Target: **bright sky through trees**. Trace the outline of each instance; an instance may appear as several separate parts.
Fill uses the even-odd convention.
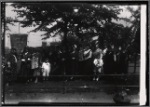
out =
[[[36,46],[40,46],[42,41],[41,40],[41,36],[42,32],[37,34],[34,34],[32,33],[33,36],[28,38],[28,45],[30,46],[34,46],[32,47]],[[24,28],[20,27],[20,28],[18,27],[18,23],[16,23],[15,26],[9,25],[10,31],[7,31],[7,33],[18,33],[19,31],[17,30],[20,29],[20,34],[21,33],[27,33],[32,30],[33,30],[34,27],[28,27]],[[11,6],[9,5],[12,3],[7,3],[6,6],[6,12],[5,10],[6,14],[5,12],[6,17],[12,17],[14,20],[17,16],[17,12],[16,14],[13,10],[14,8]],[[127,5],[120,5],[120,8],[124,9],[123,10],[119,16],[120,17],[128,18],[132,15],[131,14],[126,8],[127,8]],[[129,23],[123,21],[120,21],[116,23],[120,23],[124,25],[125,26],[129,26]],[[132,8],[137,9],[137,6],[135,5],[130,5]],[[74,12],[78,12],[78,9],[74,9]],[[50,27],[51,27],[51,25],[47,26]],[[60,20],[59,18],[58,20]],[[54,22],[53,24],[55,24]],[[34,36],[35,35],[37,36]]]

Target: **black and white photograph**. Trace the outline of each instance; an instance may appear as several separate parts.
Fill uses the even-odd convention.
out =
[[[98,105],[105,106],[103,105],[112,106],[132,106],[145,105],[146,103],[146,76],[146,48],[147,8],[146,4],[130,2],[125,3],[101,2],[96,1],[92,2],[67,1],[63,2],[45,1],[3,2],[1,4],[1,48],[2,59],[1,76],[1,86],[2,94],[1,92],[2,105],[19,105],[23,106],[30,105],[28,106],[63,105]]]

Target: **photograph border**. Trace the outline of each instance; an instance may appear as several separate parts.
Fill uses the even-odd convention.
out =
[[[121,4],[119,3],[124,4],[145,4],[147,6],[146,9],[147,11],[145,15],[148,16],[144,18],[148,19],[144,22],[146,25],[144,30],[143,32],[143,28],[141,26],[141,31],[144,33],[140,33],[144,35],[146,35],[142,43],[146,43],[143,45],[141,45],[141,49],[145,48],[142,52],[141,50],[143,56],[140,58],[142,58],[141,61],[144,57],[144,60],[140,62],[145,65],[142,66],[146,68],[140,68],[140,73],[142,69],[143,70],[145,71],[145,76],[144,74],[140,74],[140,78],[143,78],[142,80],[143,83],[143,80],[145,84],[146,85],[141,87],[141,84],[140,87],[141,88],[145,87],[146,88],[145,93],[145,94],[147,93],[148,95],[146,97],[147,101],[146,99],[146,106],[150,105],[149,104],[149,100],[148,102],[149,98],[149,69],[150,69],[149,64],[149,36],[150,32],[149,28],[150,24],[149,18],[150,14],[149,15],[150,10],[149,5],[150,7],[150,1],[148,0],[142,0],[144,1],[136,0],[127,0],[123,1],[117,0],[109,0],[105,1],[101,0],[93,0],[95,1],[84,0],[80,1],[76,0],[71,1],[69,0],[61,1],[57,0],[53,1],[54,0],[49,1],[45,0],[18,0],[20,1],[13,0],[9,1],[11,0],[1,0],[1,5],[3,1],[4,2],[8,2],[6,3],[11,2],[59,2],[57,3],[64,2],[77,2],[81,3],[81,2],[85,3],[83,2],[100,3],[108,3],[108,4],[110,3]],[[67,104],[65,103],[59,103],[55,104],[55,103],[51,105],[53,105],[58,106],[56,105],[61,106],[73,105],[80,106],[86,106],[84,105],[89,106],[89,105],[92,106],[96,106],[98,105],[101,106],[105,104],[100,105],[102,104],[91,103],[83,104],[70,103],[72,104],[68,103]],[[0,67],[1,71],[0,75],[1,77],[1,81],[0,79],[1,83],[0,81],[1,88],[3,87],[4,89],[3,84],[2,78],[3,76],[2,67]],[[3,97],[0,97],[1,102],[4,97],[1,91],[0,95]],[[2,49],[3,47],[0,48],[0,54],[2,57]],[[0,64],[2,65],[2,60],[0,60]],[[143,35],[142,38],[140,34],[141,39],[143,39]],[[1,31],[2,33],[2,29],[1,27]],[[141,22],[142,23],[143,19]],[[0,45],[1,46],[2,46],[2,44]],[[1,39],[2,39],[1,37],[0,41]],[[144,78],[142,77],[146,77]],[[3,104],[2,102],[1,104]],[[1,41],[0,42],[1,44]],[[2,92],[2,89],[1,90]]]

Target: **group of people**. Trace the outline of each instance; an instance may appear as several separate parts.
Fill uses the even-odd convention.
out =
[[[49,76],[51,69],[51,65],[48,58],[45,58],[43,62],[41,60],[41,54],[38,52],[32,52],[32,53],[27,50],[27,48],[25,48],[21,55],[17,55],[16,49],[12,49],[10,53],[6,57],[3,61],[4,75],[4,80],[6,84],[13,84],[15,82],[20,81],[28,83],[32,81],[35,81],[33,82],[37,83],[42,74],[43,78],[43,80],[47,80]]]
[[[5,80],[8,82],[12,81],[16,81],[19,78],[27,83],[33,81],[36,83],[41,79],[43,81],[48,80],[50,74],[57,75],[70,75],[70,79],[72,79],[75,77],[72,75],[94,75],[93,80],[97,80],[98,82],[99,76],[97,76],[101,73],[107,74],[122,73],[127,73],[127,56],[126,52],[123,52],[121,47],[119,47],[117,51],[114,50],[114,46],[113,45],[109,48],[100,49],[98,44],[96,44],[94,51],[90,46],[80,47],[76,46],[78,45],[73,45],[73,46],[72,50],[68,53],[63,49],[56,52],[49,52],[46,54],[43,52],[30,52],[26,47],[20,56],[17,56],[17,53],[15,49],[12,49],[11,53],[9,54],[7,58],[5,70],[6,72],[4,73],[6,78]]]

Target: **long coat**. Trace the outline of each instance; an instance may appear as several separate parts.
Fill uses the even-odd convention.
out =
[[[21,67],[20,76],[25,77],[23,78],[28,78],[31,71],[30,68],[31,70],[31,54],[28,52],[24,53],[23,52],[21,59]]]
[[[116,64],[114,56],[115,53],[112,51],[107,51],[107,52],[104,57],[103,60],[104,58],[104,65],[103,66],[105,75],[106,74],[112,74],[116,72]]]
[[[7,58],[7,62],[11,63],[10,64],[9,67],[10,65],[12,77],[12,81],[15,81],[17,78],[17,61],[18,63],[17,55],[10,53]]]

